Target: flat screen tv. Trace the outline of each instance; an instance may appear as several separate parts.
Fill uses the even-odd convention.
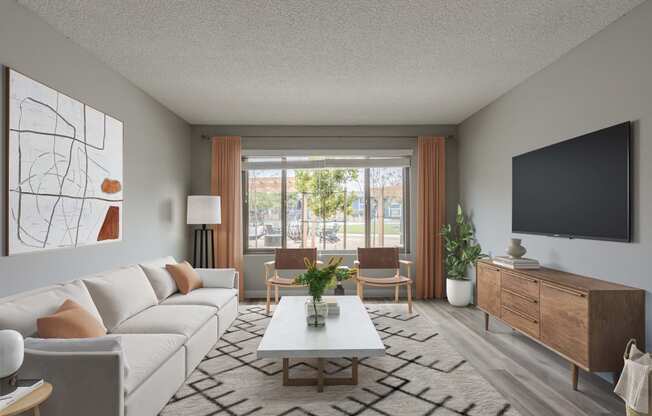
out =
[[[617,241],[631,241],[630,206],[630,173],[631,165],[630,160],[631,122],[626,122],[513,157],[512,162],[513,193],[512,208],[512,232],[517,233],[542,234],[561,237],[595,239]]]

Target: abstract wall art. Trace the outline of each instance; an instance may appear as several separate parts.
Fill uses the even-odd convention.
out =
[[[99,244],[123,239],[123,127],[122,122],[11,69],[7,69],[8,89],[8,169],[7,250],[9,255]]]

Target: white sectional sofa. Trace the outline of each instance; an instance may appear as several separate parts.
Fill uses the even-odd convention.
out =
[[[50,286],[0,299],[0,329],[15,329],[26,337],[25,362],[19,373],[22,378],[44,378],[54,385],[53,395],[42,408],[42,416],[154,416],[159,412],[236,318],[238,311],[238,276],[234,269],[197,269],[205,287],[184,295],[177,293],[176,286],[163,266],[175,260],[167,257],[132,266],[90,276],[68,283]],[[97,317],[107,329],[108,335],[102,339],[53,341],[36,340],[36,318],[53,313],[66,299],[73,299]]]

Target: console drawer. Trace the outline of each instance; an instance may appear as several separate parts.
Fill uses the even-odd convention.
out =
[[[502,320],[513,327],[538,339],[540,334],[539,320],[521,312],[510,309],[507,307],[503,306],[501,316]]]
[[[501,293],[501,297],[502,305],[510,309],[522,312],[532,317],[539,318],[539,313],[540,313],[538,300],[533,299],[513,291],[504,288]]]
[[[521,294],[533,299],[538,300],[539,298],[539,283],[538,279],[531,278],[526,276],[503,270],[502,275],[502,287],[516,293]]]

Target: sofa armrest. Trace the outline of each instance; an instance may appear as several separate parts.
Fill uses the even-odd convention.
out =
[[[24,363],[19,372],[20,378],[41,378],[53,385],[52,395],[41,407],[42,413],[51,416],[90,415],[97,416],[124,416],[124,389],[122,357],[120,351],[94,352],[54,352],[25,349]]]
[[[229,288],[238,289],[239,283],[238,285],[239,276],[237,271],[231,268],[225,269],[201,269],[196,269],[196,270],[203,282],[203,286],[209,288]]]

